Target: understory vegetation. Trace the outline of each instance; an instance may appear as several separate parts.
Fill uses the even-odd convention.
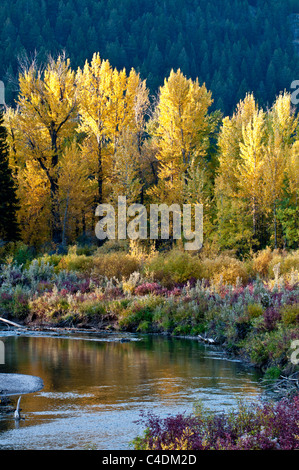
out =
[[[30,325],[45,326],[98,328],[144,333],[196,336],[213,339],[216,344],[264,371],[269,377],[278,378],[282,372],[291,374],[297,368],[290,360],[292,342],[299,338],[299,251],[284,252],[265,249],[241,261],[228,252],[209,257],[204,254],[191,254],[177,247],[163,253],[124,245],[107,242],[101,247],[71,247],[66,255],[48,254],[34,257],[29,248],[21,244],[15,244],[12,250],[3,252],[0,274],[0,316]]]
[[[143,436],[134,439],[134,447],[138,450],[294,450],[299,448],[299,396],[292,399],[285,399],[276,404],[272,403],[249,405],[240,402],[238,409],[227,414],[220,414],[204,408],[201,404],[195,407],[194,416],[179,415],[162,419],[153,415],[149,415],[143,418],[146,428]]]

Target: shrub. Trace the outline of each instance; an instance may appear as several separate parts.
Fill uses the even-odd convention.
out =
[[[82,302],[80,302],[77,308],[80,313],[90,318],[98,315],[101,316],[105,315],[106,311],[105,305],[104,305],[96,299],[87,299]]]
[[[143,282],[143,283],[136,287],[135,287],[134,291],[135,295],[139,295],[141,296],[149,294],[162,295],[167,293],[168,291],[167,289],[162,287],[159,283],[153,282]]]
[[[281,369],[276,366],[271,366],[273,367],[269,367],[266,371],[263,378],[266,381],[275,381],[279,378],[281,374]]]
[[[121,309],[119,316],[119,324],[120,328],[125,329],[137,330],[139,326],[142,329],[146,325],[148,330],[150,325],[153,326],[154,313],[157,307],[161,302],[160,298],[156,296],[149,295],[139,299],[138,298],[132,299],[131,303],[127,303],[125,308]]]
[[[85,244],[83,245],[78,245],[76,250],[78,255],[92,256],[97,250],[99,248],[95,245],[89,244]]]
[[[57,288],[54,288],[52,292],[48,292],[44,294],[29,301],[29,310],[30,314],[28,317],[29,320],[50,321],[56,323],[65,315],[69,313],[73,309],[73,305],[70,304],[70,301],[63,292],[61,293],[58,292]]]
[[[283,306],[280,310],[281,319],[283,324],[287,326],[295,325],[299,323],[299,303],[295,303],[297,304],[292,304]]]
[[[93,266],[93,260],[91,257],[81,254],[83,255],[77,255],[77,253],[69,253],[68,255],[62,256],[57,266],[58,270],[75,271],[83,273],[90,274]]]
[[[274,254],[268,246],[267,248],[261,251],[260,251],[253,256],[252,267],[254,274],[257,274],[262,277],[265,278],[268,276],[269,272],[269,267],[274,255]]]
[[[51,255],[47,254],[43,256],[43,260],[47,263],[51,265],[51,266],[58,267],[60,262],[62,258],[62,255],[60,254],[55,253]]]
[[[13,297],[13,302],[11,306],[12,308],[12,313],[13,317],[22,320],[26,318],[29,312],[29,301],[28,294],[20,289],[17,289]]]
[[[151,258],[145,262],[144,271],[152,277],[154,281],[159,282],[164,286],[171,287],[177,284],[182,284],[193,278],[198,279],[202,278],[202,271],[201,262],[198,256],[192,255],[186,251],[182,251],[176,248],[164,254],[160,254]]]
[[[112,253],[96,256],[92,257],[92,270],[91,275],[96,278],[103,277],[110,279],[115,278],[119,280],[123,279],[127,279],[135,272],[139,271],[140,267],[140,263],[137,259],[130,255],[122,252]]]
[[[252,326],[248,316],[243,316],[245,317],[241,317],[236,321],[235,325],[236,333],[236,337],[235,339],[236,341],[243,340],[245,339],[251,330]]]
[[[146,429],[143,436],[136,438],[133,442],[135,450],[292,450],[299,449],[299,397],[295,395],[294,399],[282,400],[277,403],[257,403],[246,405],[240,401],[237,410],[226,414],[214,412],[203,407],[197,407],[194,415],[180,414],[164,418],[160,418],[151,413],[142,417],[141,421]]]
[[[18,265],[26,265],[31,262],[36,254],[34,248],[28,246],[21,242],[16,242],[14,246],[12,254],[13,258],[13,263],[17,264]]]
[[[271,261],[269,264],[269,268],[268,275],[271,278],[275,278],[274,271],[273,272],[275,266],[280,265],[280,275],[285,276],[293,271],[299,271],[299,250],[290,253],[279,253],[275,252]]]
[[[264,321],[264,327],[266,331],[270,331],[274,330],[277,326],[279,321],[281,320],[281,316],[280,312],[276,309],[272,307],[267,307],[263,315]]]
[[[298,338],[298,330],[289,330],[279,326],[278,328],[272,331],[257,335],[253,333],[248,339],[244,346],[244,350],[249,357],[252,364],[265,370],[270,367],[275,366],[280,367],[282,370],[289,362],[291,340]]]
[[[137,331],[142,333],[146,333],[150,331],[152,326],[152,325],[150,321],[145,320],[145,321],[140,322],[140,323],[137,328]]]
[[[129,241],[127,240],[119,240],[115,239],[117,240],[107,240],[102,246],[97,249],[95,255],[99,255],[117,252],[123,252],[128,253],[129,251]]]
[[[33,260],[25,271],[25,275],[29,278],[31,282],[38,281],[38,282],[43,281],[49,281],[53,279],[54,275],[54,267],[47,262],[42,258],[40,259],[35,259]]]
[[[249,303],[247,307],[247,312],[249,316],[249,319],[257,318],[263,315],[264,309],[262,305],[257,303]]]
[[[239,260],[233,257],[226,255],[221,255],[214,259],[207,259],[203,260],[203,278],[212,280],[215,283],[221,283],[231,285],[235,285],[238,281],[243,284],[247,283],[249,276],[245,264]]]

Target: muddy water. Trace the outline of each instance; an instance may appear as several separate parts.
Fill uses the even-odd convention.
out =
[[[210,408],[224,411],[236,406],[238,399],[245,399],[251,402],[259,399],[262,390],[258,381],[258,375],[237,361],[228,360],[223,353],[201,344],[195,340],[133,335],[125,336],[130,341],[119,341],[125,337],[112,334],[89,334],[77,333],[58,337],[49,335],[33,336],[9,336],[0,338],[5,344],[5,365],[0,365],[0,372],[6,372],[36,375],[44,380],[44,388],[39,392],[23,396],[21,400],[22,415],[25,419],[16,424],[12,414],[0,415],[0,450],[12,449],[16,450],[23,449],[41,450],[76,449],[119,450],[130,449],[130,441],[142,432],[143,426],[138,423],[141,411],[153,411],[161,416],[185,411],[191,413],[195,402],[201,401]],[[19,397],[12,397],[14,406]]]

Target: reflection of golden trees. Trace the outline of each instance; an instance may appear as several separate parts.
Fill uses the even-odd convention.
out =
[[[240,364],[211,358],[198,342],[186,340],[168,340],[158,337],[148,337],[136,342],[125,343],[51,337],[25,337],[14,340],[13,355],[16,361],[18,372],[41,376],[44,381],[44,391],[71,392],[88,395],[78,398],[81,405],[85,403],[112,404],[118,402],[129,402],[135,394],[140,401],[149,397],[161,397],[185,395],[190,386],[190,391],[198,389],[209,393],[213,390],[219,394],[224,386],[226,393],[242,393],[250,395],[259,393],[250,377],[242,371]],[[92,335],[89,339],[96,339]]]

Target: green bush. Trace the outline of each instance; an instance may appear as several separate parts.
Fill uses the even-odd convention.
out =
[[[267,381],[275,381],[280,377],[281,373],[281,369],[276,366],[272,366],[267,369],[263,378]]]
[[[36,255],[36,250],[32,247],[30,247],[23,243],[24,242],[10,242],[6,243],[0,247],[0,263],[4,263],[8,260],[12,261],[14,264],[21,265],[26,265],[32,261]]]
[[[137,328],[137,331],[143,333],[147,333],[151,330],[152,326],[152,323],[149,321],[145,320],[141,322],[140,323]]]
[[[280,311],[282,323],[286,326],[290,326],[295,325],[299,323],[299,303],[295,303],[297,304],[284,305],[286,306],[282,307]]]
[[[69,253],[68,255],[62,256],[57,266],[58,270],[62,270],[79,272],[88,274],[91,272],[93,265],[93,260],[92,258],[85,255],[78,255],[75,253]]]
[[[103,316],[101,315],[105,315],[106,311],[105,305],[97,300],[91,299],[81,302],[78,306],[78,312],[82,314],[83,316],[92,317],[98,315]]]
[[[276,367],[283,369],[289,361],[289,350],[291,342],[296,332],[281,326],[278,329],[258,335],[254,334],[250,335],[247,339],[244,349],[247,353],[253,365],[262,368],[266,370],[270,367]]]
[[[108,253],[122,252],[129,253],[130,248],[129,241],[127,240],[107,240],[101,247],[97,248],[95,255],[110,254]]]
[[[155,313],[162,301],[164,300],[156,296],[149,295],[139,299],[135,298],[128,302],[125,307],[120,309],[118,313],[119,324],[120,328],[125,329],[129,328],[135,330],[139,327],[143,329],[146,324],[148,329],[150,326],[154,327],[154,319]]]
[[[247,312],[250,320],[262,316],[264,312],[264,309],[262,305],[257,303],[249,303],[247,307]]]

